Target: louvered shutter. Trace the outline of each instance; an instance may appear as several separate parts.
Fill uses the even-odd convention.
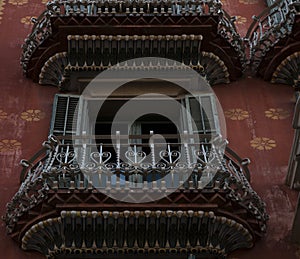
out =
[[[76,129],[72,126],[77,124],[77,116],[74,116],[78,102],[79,102],[79,96],[74,95],[70,95],[56,94],[54,100],[50,130],[50,134],[52,134],[58,136],[71,136],[71,135],[76,133]]]
[[[192,95],[194,96],[186,95],[182,100],[183,106],[187,109],[182,113],[183,119],[183,124],[186,130],[191,134],[220,134],[220,128],[215,97],[210,94],[201,94],[197,95]],[[194,121],[196,125],[196,130],[193,126],[192,121]]]

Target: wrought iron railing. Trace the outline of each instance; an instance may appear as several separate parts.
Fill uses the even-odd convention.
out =
[[[227,40],[237,53],[239,58],[240,58],[243,69],[245,68],[246,64],[246,60],[245,45],[243,40],[237,31],[235,24],[236,17],[235,16],[231,17],[225,10],[221,10],[218,12],[220,17],[219,21],[218,32],[225,40]]]
[[[213,177],[212,172],[214,168],[208,168],[214,166],[215,170],[224,169],[217,150],[209,150],[210,147],[206,144],[192,144],[188,145],[174,144],[167,144],[166,149],[159,144],[136,144],[132,145],[126,144],[116,143],[116,151],[109,151],[112,147],[111,145],[99,144],[99,150],[87,154],[87,150],[91,149],[88,144],[85,146],[73,146],[75,151],[70,151],[70,146],[60,146],[55,155],[55,161],[51,160],[48,168],[51,169],[55,163],[60,170],[51,175],[50,171],[48,180],[52,181],[52,188],[69,187],[69,183],[73,188],[96,187],[109,191],[113,189],[120,190],[123,188],[128,189],[133,187],[136,188],[151,189],[155,190],[159,188],[166,190],[182,186],[184,182],[188,181],[188,175],[193,169],[193,175],[191,183],[185,184],[185,188],[203,188],[201,179]],[[75,163],[76,152],[83,154],[81,163],[77,161]],[[84,183],[82,177],[73,166],[78,168],[86,176]],[[148,149],[148,155],[145,149]],[[60,174],[64,174],[62,178]]]
[[[21,64],[23,68],[23,70],[24,74],[27,70],[28,64],[33,54],[36,50],[52,33],[51,23],[50,18],[53,13],[49,10],[45,10],[38,18],[32,18],[31,20],[34,24],[32,31],[27,37],[25,40],[25,42],[22,46],[22,51],[23,49],[21,60]]]
[[[261,14],[257,16],[253,16],[253,22],[249,28],[247,34],[245,38],[249,45],[250,49],[250,55],[249,59],[251,64],[256,68],[257,68],[264,57],[271,48],[282,39],[291,33],[294,22],[295,15],[299,6],[299,1],[295,0],[280,0],[282,1],[277,1],[272,5],[265,9]]]
[[[221,2],[217,0],[210,1],[206,0],[187,1],[183,0],[176,1],[172,0],[167,0],[155,1],[151,0],[141,1],[118,1],[114,0],[98,1],[91,1],[87,0],[83,1],[78,0],[70,1],[61,1],[55,0],[48,3],[48,8],[54,12],[59,16],[95,16],[124,15],[128,15],[128,14],[137,16],[150,14],[159,15],[192,15],[215,14],[217,13],[221,6]]]
[[[52,136],[43,146],[49,149],[45,157],[40,158],[38,152],[35,158],[41,159],[30,168],[33,161],[21,160],[25,168],[22,173],[21,180],[23,182],[34,172],[41,168],[36,166],[43,162],[42,175],[47,179],[57,188],[81,187],[96,186],[111,189],[112,177],[118,176],[114,185],[122,184],[122,177],[127,184],[131,175],[135,175],[133,183],[140,183],[145,184],[153,181],[147,176],[151,175],[155,178],[159,179],[168,174],[181,174],[177,181],[181,182],[180,186],[189,179],[183,177],[184,173],[193,169],[193,180],[187,188],[201,188],[201,182],[200,178],[211,177],[211,181],[214,176],[211,172],[226,172],[230,171],[238,180],[243,181],[250,177],[249,172],[246,166],[249,160],[241,160],[233,151],[226,147],[226,153],[224,154],[226,144],[216,139],[212,142],[200,142],[194,143],[193,135],[185,135],[186,139],[184,142],[176,143],[142,143],[153,135],[131,136],[129,140],[124,136],[120,136],[116,134],[115,136],[100,136],[97,142],[111,139],[114,143],[105,144],[101,143],[95,144],[90,142],[95,138],[91,136],[77,137],[73,137],[74,144],[63,144],[61,140],[65,141],[73,138],[69,137],[57,138]],[[107,179],[91,179],[94,174],[102,176],[106,175]],[[179,135],[164,135],[169,139],[176,139]],[[177,185],[172,186],[173,181],[168,183],[170,188],[175,188]],[[155,176],[156,173],[161,174]],[[200,180],[195,182],[196,179]]]

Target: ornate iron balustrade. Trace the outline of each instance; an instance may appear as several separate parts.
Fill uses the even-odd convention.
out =
[[[173,193],[187,192],[198,193],[226,193],[227,198],[245,209],[250,216],[255,218],[258,227],[254,234],[261,235],[266,229],[266,221],[268,217],[265,210],[265,205],[249,184],[248,159],[242,160],[219,139],[215,139],[212,143],[192,143],[189,134],[182,143],[169,144],[161,150],[161,144],[155,143],[130,145],[122,142],[122,137],[116,135],[116,150],[111,152],[111,145],[99,144],[99,150],[92,152],[89,146],[91,136],[76,137],[75,143],[80,140],[81,144],[62,144],[58,138],[51,136],[48,141],[43,144],[44,148],[29,161],[21,160],[24,169],[21,176],[22,183],[19,190],[7,206],[7,212],[4,218],[7,225],[8,232],[12,233],[19,219],[30,210],[45,201],[49,192],[60,192],[65,190],[66,193],[81,191],[94,192],[95,190],[108,195],[116,193],[121,193],[123,197],[130,197],[131,190],[138,191],[162,192],[166,195]],[[141,136],[140,139],[149,139],[149,136]],[[222,155],[222,148],[226,155]],[[110,148],[109,152],[105,148]],[[142,149],[147,147],[147,151]],[[131,150],[127,149],[131,146]]]
[[[217,139],[211,143],[201,142],[192,144],[193,140],[188,141],[190,135],[186,135],[186,142],[169,144],[161,143],[132,144],[126,143],[126,136],[116,136],[100,136],[102,140],[110,138],[117,142],[114,144],[96,144],[99,150],[93,151],[95,144],[89,144],[94,137],[89,136],[79,137],[74,137],[74,142],[82,142],[79,144],[63,144],[60,140],[72,139],[71,137],[57,138],[51,135],[48,141],[43,144],[50,152],[37,163],[35,163],[35,167],[28,169],[32,163],[31,161],[22,160],[21,162],[25,169],[22,173],[21,182],[24,182],[28,177],[31,181],[36,176],[35,172],[39,171],[41,163],[43,164],[42,170],[45,178],[50,180],[52,184],[55,182],[55,188],[87,188],[91,186],[95,187],[99,185],[84,181],[90,179],[91,172],[95,171],[100,175],[111,174],[107,176],[111,178],[114,174],[123,175],[128,178],[130,174],[137,174],[143,177],[141,183],[148,182],[145,178],[149,173],[157,171],[162,174],[159,178],[171,172],[174,173],[180,171],[194,170],[198,175],[199,181],[202,176],[214,178],[214,175],[209,173],[215,170],[221,173],[225,173],[230,170],[232,175],[240,181],[244,183],[248,181],[250,177],[247,167],[248,159],[241,160],[233,151],[226,147],[227,152],[224,159],[223,157],[226,144]],[[144,135],[142,136],[131,136],[130,141],[136,142],[138,140],[149,139],[152,135]],[[185,186],[185,188],[203,188],[199,182],[194,182],[189,186]],[[110,189],[112,187],[100,183],[100,186]],[[83,179],[80,172],[86,173],[86,179]],[[187,180],[182,178],[180,186]],[[169,137],[179,137],[176,135],[165,135]],[[176,188],[175,184],[169,188]],[[108,180],[108,184],[111,184],[111,180]],[[31,173],[33,169],[34,174]]]
[[[180,0],[178,1],[170,0],[152,1],[154,0],[138,1],[116,1],[112,0],[100,1],[91,1],[87,0],[83,1],[76,0],[70,1],[64,1],[54,0],[47,4],[48,8],[54,12],[58,16],[98,16],[121,15],[129,15],[136,16],[153,14],[154,15],[162,15],[166,16],[173,15],[198,15],[217,14],[221,7],[221,2],[217,0],[210,1],[206,0]]]
[[[219,16],[219,21],[218,32],[223,38],[227,40],[237,53],[238,56],[241,61],[242,66],[243,70],[245,69],[247,61],[245,50],[245,47],[243,39],[242,39],[236,29],[234,22],[236,20],[236,16],[232,17],[225,11],[223,10],[218,12]]]
[[[67,145],[59,144],[57,149],[50,154],[44,169],[45,176],[49,182],[52,189],[66,188],[70,189],[99,188],[106,192],[113,190],[121,191],[123,189],[137,188],[168,191],[172,191],[187,182],[183,188],[190,189],[202,189],[206,186],[202,182],[204,178],[209,178],[206,183],[212,181],[214,176],[213,171],[219,171],[226,174],[226,168],[222,161],[222,155],[214,145],[202,143],[193,144],[186,142],[187,143],[167,144],[165,148],[163,144],[156,143],[144,144],[134,144],[122,143],[116,143],[114,151],[106,151],[112,149],[112,145],[99,144],[99,150],[92,152],[89,144]],[[193,170],[191,180],[187,175]],[[236,176],[240,178],[241,171],[233,171],[240,176]],[[148,154],[144,150],[142,149],[148,148]],[[83,173],[86,179],[83,179],[81,173]],[[170,178],[164,177],[170,173]],[[217,185],[222,183],[217,180]]]
[[[32,31],[25,40],[25,42],[22,46],[22,51],[23,49],[21,60],[21,64],[23,68],[23,72],[26,73],[28,66],[27,66],[33,54],[36,50],[52,33],[51,23],[50,18],[53,13],[51,11],[47,10],[46,10],[37,18],[32,18],[31,20],[34,24]]]
[[[245,40],[247,41],[250,47],[250,55],[249,60],[254,69],[258,68],[261,62],[268,52],[281,40],[286,37],[292,32],[292,28],[294,23],[295,15],[297,12],[296,8],[299,3],[299,0],[283,0],[281,1],[277,1],[272,5],[264,10],[259,16],[253,16],[253,22],[248,30]]]

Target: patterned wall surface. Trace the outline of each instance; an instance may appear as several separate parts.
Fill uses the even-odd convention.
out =
[[[263,151],[268,150],[270,150],[276,147],[276,141],[267,137],[254,137],[250,142],[250,146],[255,149]],[[284,120],[290,117],[291,116],[291,112],[287,110],[280,108],[268,108],[270,109],[264,111],[265,115],[265,117],[271,120]],[[228,120],[239,121],[249,119],[250,113],[249,111],[241,109],[242,108],[231,108],[233,109],[229,109],[224,112],[226,118],[230,119]]]
[[[238,252],[233,254],[230,258],[279,258],[283,257],[290,258],[300,258],[296,248],[288,242],[297,196],[297,192],[291,191],[284,185],[284,181],[287,171],[288,159],[293,136],[293,131],[291,125],[295,100],[293,92],[283,85],[273,85],[258,79],[249,77],[230,84],[229,88],[218,86],[214,88],[224,111],[227,127],[227,134],[230,146],[234,148],[241,157],[249,157],[251,161],[250,168],[251,172],[252,186],[259,194],[267,204],[267,209],[270,214],[270,220],[266,238],[257,243],[254,249],[246,253]]]

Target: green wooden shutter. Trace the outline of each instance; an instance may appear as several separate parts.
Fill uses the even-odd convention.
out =
[[[74,129],[73,125],[76,125],[77,121],[77,116],[74,116],[75,112],[77,113],[76,109],[77,105],[79,102],[79,96],[73,95],[56,94],[54,99],[52,115],[50,130],[50,134],[52,134],[56,136],[71,136],[71,135],[76,133]]]

